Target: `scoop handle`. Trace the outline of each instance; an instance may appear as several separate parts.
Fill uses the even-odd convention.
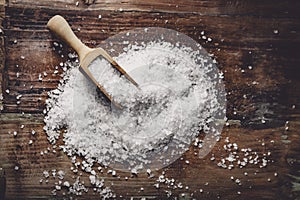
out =
[[[55,15],[48,21],[47,26],[47,27],[64,41],[78,53],[81,62],[89,52],[93,50],[92,49],[83,44],[74,33],[71,28],[67,21],[61,16],[59,15]]]

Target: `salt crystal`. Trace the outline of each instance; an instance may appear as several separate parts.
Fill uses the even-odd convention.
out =
[[[17,171],[20,169],[18,168],[20,167],[16,166],[13,168]]]
[[[18,100],[23,96],[21,95],[17,95],[16,98]]]
[[[64,179],[65,173],[64,171],[60,170],[57,172],[57,176],[60,180]]]
[[[274,30],[273,31],[274,34],[278,34],[280,32],[276,29]]]
[[[146,171],[149,176],[151,173],[151,169],[147,169]]]
[[[101,19],[102,17],[102,15],[98,15],[98,19]]]
[[[61,190],[61,186],[57,185],[55,187],[56,190]]]
[[[30,139],[28,144],[31,145],[33,143],[32,139],[31,141]]]
[[[89,178],[92,185],[96,183],[96,176],[92,175],[90,175]]]
[[[47,171],[43,171],[43,174],[45,178],[48,178],[49,176],[49,172]]]
[[[11,90],[7,89],[4,91],[8,94],[11,92],[9,91]]]
[[[93,169],[90,173],[93,175],[96,175],[95,169],[94,171]]]
[[[41,72],[38,76],[38,80],[41,81],[42,81],[42,76]]]
[[[116,176],[116,171],[114,169],[111,174],[113,175],[111,176]]]
[[[135,168],[131,170],[131,173],[135,175],[137,175],[138,174],[137,169],[136,170]]]
[[[62,184],[66,187],[70,187],[70,183],[67,181],[66,181]]]

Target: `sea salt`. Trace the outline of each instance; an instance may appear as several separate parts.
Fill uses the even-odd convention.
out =
[[[74,62],[60,63],[61,67],[67,65],[69,69],[65,71],[62,81],[58,88],[50,92],[47,102],[47,114],[44,120],[46,124],[44,128],[47,132],[49,141],[54,144],[59,137],[61,128],[67,127],[67,131],[63,133],[64,142],[63,149],[67,154],[83,156],[87,159],[91,159],[101,164],[129,170],[134,174],[143,169],[153,168],[152,163],[155,159],[155,167],[165,166],[178,157],[187,150],[193,140],[202,129],[208,133],[210,129],[208,122],[215,120],[211,117],[222,107],[219,102],[214,80],[206,74],[214,72],[213,65],[207,63],[208,58],[199,55],[199,51],[192,50],[183,46],[177,47],[167,42],[153,42],[148,44],[136,45],[128,45],[127,52],[122,54],[115,58],[120,65],[139,83],[139,89],[130,83],[125,77],[119,75],[106,60],[99,58],[95,59],[89,66],[90,70],[100,84],[112,95],[114,100],[122,105],[122,109],[117,108],[110,104],[78,70],[78,63]]]

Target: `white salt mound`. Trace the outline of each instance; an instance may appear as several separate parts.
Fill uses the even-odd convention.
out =
[[[192,142],[202,129],[209,134],[210,124],[222,106],[218,98],[218,91],[213,78],[207,75],[213,70],[207,59],[203,57],[199,57],[199,53],[183,46],[175,46],[167,42],[153,42],[142,45],[128,45],[127,51],[115,58],[119,63],[139,85],[139,89],[117,72],[108,62],[100,57],[93,61],[89,68],[99,83],[113,96],[114,100],[122,104],[122,109],[118,109],[111,105],[96,89],[94,85],[79,72],[77,63],[69,63],[70,68],[64,73],[64,79],[58,87],[49,93],[49,98],[47,102],[47,114],[45,118],[45,128],[50,142],[54,144],[62,133],[64,144],[63,149],[70,155],[76,154],[82,156],[90,162],[97,162],[103,165],[109,165],[115,168],[128,170],[137,169],[158,168],[168,165],[186,151]],[[66,128],[65,132],[61,133],[62,128]]]

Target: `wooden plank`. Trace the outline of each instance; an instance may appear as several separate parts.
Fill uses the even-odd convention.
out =
[[[5,15],[5,2],[4,0],[0,0],[0,113],[3,109],[3,97],[2,92],[3,94],[2,86],[3,80],[3,76],[2,76],[4,68],[5,62],[5,52],[4,35],[3,22]]]
[[[299,176],[298,171],[300,165],[299,148],[300,137],[298,133],[300,126],[298,114],[296,121],[290,121],[289,131],[285,131],[285,127],[259,130],[244,129],[238,126],[229,126],[224,129],[221,140],[206,158],[200,159],[194,155],[198,148],[192,148],[180,159],[168,167],[164,169],[166,178],[175,178],[177,185],[180,181],[184,187],[172,190],[172,197],[178,197],[183,193],[193,193],[193,197],[197,199],[204,198],[214,199],[219,196],[223,199],[242,199],[249,198],[262,199],[293,199],[300,191],[291,184],[297,182],[295,177]],[[0,165],[6,169],[7,187],[7,199],[23,198],[28,199],[47,199],[51,197],[51,191],[58,179],[53,177],[48,179],[50,183],[46,183],[42,171],[61,170],[66,171],[65,181],[74,182],[73,176],[78,177],[69,169],[72,165],[70,158],[57,148],[55,153],[52,152],[53,148],[48,142],[43,131],[43,115],[37,114],[1,114],[0,119],[0,159]],[[108,168],[100,176],[105,179],[106,185],[111,187],[117,195],[121,195],[126,199],[141,196],[153,196],[157,198],[165,198],[168,184],[161,184],[159,190],[153,186],[162,171],[154,172],[155,178],[149,178],[145,173],[132,178],[130,173],[117,172],[117,177],[107,174]],[[270,161],[265,169],[258,166],[249,164],[241,169],[237,167],[231,170],[218,167],[217,163],[229,154],[223,148],[226,136],[230,138],[230,142],[239,144],[239,149],[250,148],[260,156],[271,152],[271,156],[266,156]],[[83,195],[82,199],[96,198],[92,191],[86,172],[82,177],[90,191]],[[63,193],[68,191],[64,188],[56,193],[58,198],[63,198]],[[242,185],[237,184],[231,180],[231,176],[241,179]],[[48,154],[41,155],[40,152],[47,150]],[[17,137],[13,135],[13,131],[18,131]],[[32,129],[36,131],[36,135],[31,134]],[[33,140],[33,144],[29,144],[29,139]],[[212,154],[216,159],[211,161]],[[125,177],[131,177],[126,182]],[[189,159],[189,164],[184,163]],[[145,191],[140,191],[142,186]],[[241,196],[236,192],[241,191]],[[279,176],[274,176],[275,172]],[[19,169],[15,170],[16,165]],[[44,180],[41,184],[40,179]],[[201,194],[200,189],[204,190]]]
[[[108,1],[104,0],[88,0],[82,1],[78,0],[54,0],[50,2],[55,10],[66,10],[64,9],[73,10],[96,10],[100,11],[99,14],[104,10],[114,11],[118,10],[125,11],[154,12],[177,13],[195,13],[203,15],[249,15],[273,17],[275,18],[280,17],[292,17],[296,18],[300,16],[298,11],[299,5],[299,1],[295,0],[287,0],[283,1],[279,0],[249,1],[241,1],[237,0],[231,1],[215,0],[211,1],[197,0],[179,0],[175,1],[171,0],[151,0],[147,1],[125,0],[121,1],[117,0],[112,0]],[[49,6],[49,1],[45,0],[34,1],[28,0],[13,0],[9,1],[9,7],[30,7],[47,8],[52,9]],[[86,4],[83,2],[91,2],[90,4]]]
[[[84,12],[79,16],[70,10],[60,11],[70,22],[74,30],[81,29],[81,31],[76,31],[79,36],[86,43],[92,46],[97,45],[106,38],[121,31],[127,30],[134,27],[157,26],[171,28],[187,34],[200,43],[212,53],[214,53],[225,75],[225,81],[229,95],[228,117],[242,120],[244,116],[249,116],[248,121],[258,117],[254,112],[257,103],[271,100],[273,104],[271,110],[279,108],[286,105],[277,105],[280,90],[287,83],[288,79],[286,72],[294,70],[299,62],[299,58],[295,56],[299,49],[300,39],[298,32],[299,22],[292,21],[288,18],[279,19],[271,23],[267,17],[257,21],[257,17],[249,16],[235,17],[213,16],[205,16],[194,14],[187,14],[151,13],[113,12],[103,11],[101,20],[99,20],[97,11]],[[10,84],[6,86],[12,92],[5,96],[5,112],[17,112],[21,111],[37,113],[44,109],[44,101],[47,97],[47,91],[55,88],[60,78],[59,76],[53,76],[54,67],[64,60],[58,57],[52,50],[51,42],[57,40],[51,36],[45,27],[47,20],[58,11],[50,10],[25,8],[7,8],[7,32],[9,36],[7,40],[7,51],[9,56],[7,60],[7,78]],[[202,29],[206,31],[207,36],[213,38],[213,43],[205,42],[200,38]],[[50,75],[38,82],[39,74],[45,72]],[[23,94],[21,102],[18,106],[15,97],[19,94]],[[273,34],[280,27],[280,35]],[[243,95],[247,95],[249,99],[242,99]],[[254,70],[249,70],[247,66],[252,66]],[[260,84],[252,84],[254,79]],[[33,53],[37,59],[32,60]],[[235,25],[232,21],[236,21],[239,25]],[[27,48],[34,45],[34,49]],[[249,107],[242,107],[245,103]],[[20,56],[26,57],[23,61]],[[238,114],[233,114],[236,109]],[[140,19],[136,23],[134,19]],[[17,17],[22,15],[22,19]],[[240,31],[240,27],[245,28]],[[245,73],[240,72],[245,69]],[[26,22],[22,21],[25,17]],[[19,73],[20,77],[15,76]],[[16,39],[17,43],[13,44]]]

